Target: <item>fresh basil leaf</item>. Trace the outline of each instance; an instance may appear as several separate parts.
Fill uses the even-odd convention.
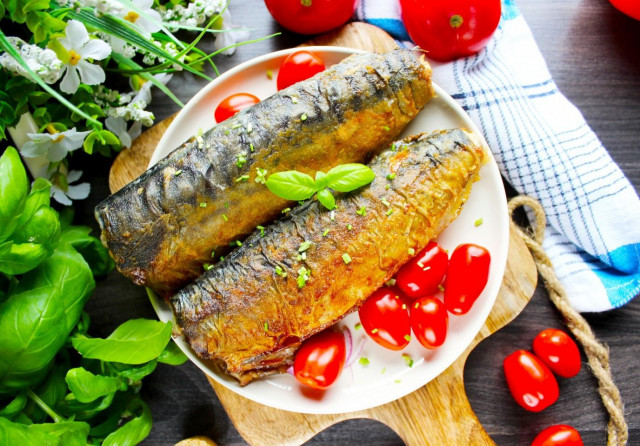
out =
[[[317,190],[321,190],[327,187],[328,185],[328,179],[327,174],[321,171],[317,171],[315,177],[315,182]]]
[[[26,199],[28,185],[26,173],[19,156],[18,152],[12,147],[8,147],[0,158],[0,242],[6,240],[13,232],[18,224],[18,220],[23,211]]]
[[[83,403],[88,403],[106,395],[114,392],[120,389],[123,383],[120,378],[99,375],[95,375],[81,367],[71,369],[67,372],[65,380],[68,384],[69,388],[77,400]]]
[[[38,177],[33,183],[30,191],[26,199],[24,209],[22,214],[18,221],[18,226],[24,225],[29,220],[30,220],[37,210],[42,206],[50,206],[50,193],[51,183],[42,177]]]
[[[67,394],[64,401],[58,406],[59,413],[68,417],[73,417],[77,420],[90,420],[97,416],[96,415],[110,407],[117,392],[112,392],[90,403],[83,403],[77,400],[74,394],[72,393]]]
[[[22,274],[32,270],[38,266],[49,254],[46,248],[42,244],[28,243],[14,244],[10,242],[6,242],[0,246],[0,272],[10,275]]]
[[[65,376],[70,364],[68,352],[64,348],[56,357],[55,364],[43,382],[33,390],[41,400],[54,411],[56,411],[58,404],[62,402],[68,392],[68,388],[65,380]],[[23,412],[26,415],[34,422],[43,422],[49,418],[49,415],[44,412],[34,401],[30,400]]]
[[[45,245],[51,247],[56,243],[60,235],[60,225],[57,212],[47,205],[41,205],[26,222],[17,228],[13,235],[14,240],[24,243],[35,243]]]
[[[270,175],[266,182],[267,188],[273,193],[285,199],[295,201],[304,200],[312,196],[317,190],[315,182],[311,176],[297,171],[286,171],[275,173]]]
[[[87,439],[90,427],[87,423],[74,421],[55,423],[34,424],[28,425],[12,422],[4,418],[0,417],[0,444],[5,445],[36,446],[85,446],[87,443]]]
[[[178,346],[174,341],[170,341],[158,358],[158,362],[165,363],[171,365],[180,365],[186,362],[188,358],[184,353]]]
[[[22,391],[11,400],[5,407],[0,410],[0,417],[8,418],[8,420],[23,410],[26,405],[28,400],[26,392]]]
[[[140,381],[146,376],[152,373],[158,365],[156,359],[140,365],[134,365],[111,362],[105,363],[105,367],[107,367],[110,372],[121,377],[126,378],[134,382]]]
[[[132,446],[136,445],[146,438],[151,430],[152,422],[151,413],[147,405],[140,399],[135,399],[131,407],[129,407],[129,411],[139,413],[139,415],[129,421],[117,430],[106,437],[101,446]]]
[[[110,272],[116,266],[109,255],[108,250],[104,247],[99,239],[90,235],[91,228],[84,226],[70,226],[62,230],[59,242],[61,244],[67,243],[71,245],[82,255],[89,265],[94,276],[103,276]]]
[[[137,393],[138,389],[130,389],[124,392],[118,392],[116,393],[112,403],[108,408],[100,412],[91,422],[90,436],[93,437],[104,438],[116,430],[125,410],[127,405],[135,398],[139,398]]]
[[[165,323],[157,321],[142,319],[132,319],[117,327],[115,331],[105,339],[90,338],[80,333],[72,338],[73,347],[85,358],[98,359],[103,361],[118,362],[128,364],[140,364],[157,358],[163,351],[170,339],[172,330],[170,322]]]
[[[370,183],[375,177],[375,173],[368,167],[362,164],[357,164],[344,164],[335,167],[328,172],[326,180],[329,188],[341,192],[349,192]]]
[[[80,254],[68,245],[59,248],[37,268],[24,275],[7,300],[0,305],[0,390],[0,394],[22,389],[36,384],[44,378],[53,359],[65,342],[69,334],[78,321],[84,305],[94,288],[95,283],[89,267]]]
[[[333,195],[329,190],[325,188],[325,189],[319,191],[317,194],[318,201],[328,209],[332,211],[335,207],[335,199]]]

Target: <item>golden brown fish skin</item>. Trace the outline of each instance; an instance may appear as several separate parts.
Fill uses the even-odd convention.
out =
[[[229,248],[229,243],[247,236],[259,225],[272,220],[290,203],[271,194],[262,185],[255,182],[257,169],[265,169],[270,173],[294,169],[306,172],[325,171],[336,165],[351,162],[362,162],[387,147],[390,143],[433,95],[430,68],[408,51],[400,50],[381,55],[361,54],[351,56],[328,70],[278,93],[204,133],[200,141],[196,138],[188,141],[123,189],[101,203],[94,212],[102,230],[102,238],[121,273],[140,285],[146,285],[165,297],[202,274],[204,263],[212,262],[211,253],[224,254]],[[240,153],[245,155],[246,163],[237,162]]]
[[[397,143],[398,151],[387,151],[377,156],[370,165],[376,174],[375,181],[358,192],[337,197],[338,210],[333,215],[315,201],[299,206],[282,219],[267,227],[264,237],[257,231],[220,264],[171,298],[174,314],[183,334],[198,355],[215,361],[219,368],[237,379],[243,385],[260,376],[283,371],[292,363],[294,353],[301,341],[331,325],[355,309],[374,291],[385,283],[410,258],[409,248],[419,251],[457,217],[486,156],[483,146],[471,135],[462,130],[450,130],[412,137]],[[311,280],[299,289],[297,278],[302,267],[312,271]],[[311,241],[304,260],[297,260],[300,244]],[[288,275],[283,277],[274,271],[278,266]],[[355,212],[363,207],[367,210],[364,217]],[[352,259],[348,264],[342,259],[345,253]],[[390,181],[387,174],[396,174]]]

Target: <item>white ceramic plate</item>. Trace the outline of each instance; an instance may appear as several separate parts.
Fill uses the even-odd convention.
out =
[[[446,249],[452,250],[460,243],[476,243],[488,248],[492,257],[490,276],[487,286],[470,311],[464,316],[450,316],[449,330],[445,344],[435,351],[427,351],[415,339],[402,351],[390,351],[379,346],[370,339],[366,339],[361,355],[369,359],[370,364],[365,367],[356,362],[344,371],[336,384],[320,396],[309,396],[293,377],[287,374],[277,375],[241,387],[232,379],[215,373],[208,362],[197,358],[184,339],[176,339],[179,346],[200,369],[221,384],[243,396],[268,406],[296,412],[321,414],[350,412],[374,407],[399,398],[421,387],[444,371],[469,345],[484,323],[494,303],[502,280],[507,257],[509,231],[505,193],[495,160],[491,158],[481,171],[481,180],[474,185],[471,195],[461,214],[437,240]],[[152,157],[151,166],[202,128],[206,130],[214,125],[213,112],[218,103],[228,95],[238,92],[249,92],[263,99],[276,92],[276,77],[281,61],[296,48],[268,54],[246,62],[222,75],[204,88],[189,101],[165,132]],[[437,97],[431,100],[406,129],[402,136],[446,128],[463,127],[482,135],[467,115],[445,91],[435,85]],[[351,49],[333,47],[308,47],[320,56],[328,67],[357,51]],[[350,327],[356,345],[367,337],[363,330],[353,330],[358,320],[357,312],[346,317],[340,324]],[[173,320],[170,308],[150,293],[153,306],[162,321]],[[411,368],[403,360],[402,354],[409,354],[414,362]],[[266,77],[267,69],[274,73],[272,81]],[[482,225],[475,227],[475,221],[483,219]]]

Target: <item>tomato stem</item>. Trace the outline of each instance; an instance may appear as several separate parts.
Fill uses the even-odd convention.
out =
[[[450,17],[450,26],[453,28],[459,28],[463,23],[463,19],[461,15],[457,14],[454,15]]]
[[[312,0],[300,0],[301,5],[305,7],[310,7],[312,4]]]

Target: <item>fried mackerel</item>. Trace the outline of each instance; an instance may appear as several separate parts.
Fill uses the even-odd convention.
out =
[[[310,79],[283,90],[188,141],[132,182],[97,206],[95,214],[102,231],[102,239],[116,263],[118,270],[137,284],[147,286],[166,297],[201,274],[205,265],[229,249],[229,244],[250,234],[256,226],[273,220],[290,203],[273,195],[260,183],[264,174],[294,169],[305,172],[325,171],[338,164],[364,161],[387,146],[433,95],[430,68],[409,51],[398,50],[385,54],[362,54],[354,55]]]
[[[294,353],[304,339],[330,326],[355,309],[375,290],[384,284],[410,257],[410,248],[418,252],[456,218],[468,196],[486,155],[482,146],[473,135],[461,130],[450,130],[412,137],[394,144],[397,150],[388,150],[376,157],[370,165],[377,176],[372,183],[358,192],[337,197],[337,211],[330,212],[314,201],[301,205],[263,231],[257,231],[218,265],[170,299],[176,320],[189,344],[200,357],[213,360],[219,369],[235,378],[243,385],[258,377],[286,370],[292,363]]]

